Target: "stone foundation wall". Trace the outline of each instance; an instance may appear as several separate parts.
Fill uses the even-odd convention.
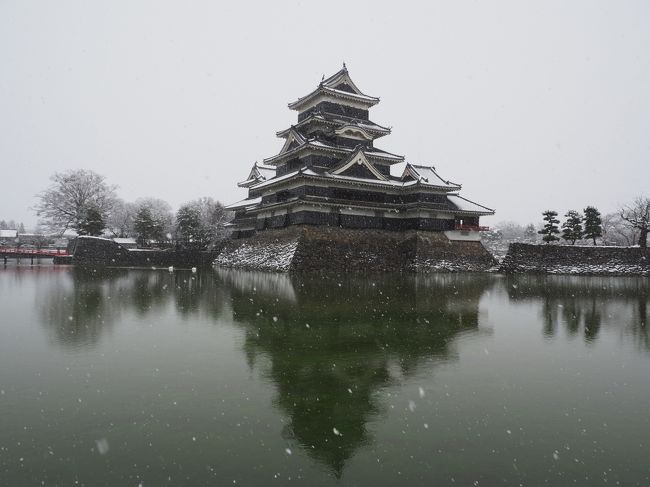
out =
[[[451,241],[443,233],[433,232],[417,232],[417,251],[415,261],[415,271],[420,272],[428,272],[445,271],[449,272],[464,271],[484,271],[494,267],[497,263],[493,256],[487,251],[480,241]]]
[[[217,266],[255,270],[278,271],[361,272],[484,271],[497,264],[480,242],[452,242],[441,232],[411,231],[401,232],[367,229],[345,229],[334,227],[306,226],[295,226],[284,229],[268,230],[249,238],[233,240],[227,243],[224,249],[214,261]]]
[[[109,239],[90,237],[78,237],[71,244],[69,250],[73,254],[68,263],[80,266],[129,267],[167,267],[172,266],[181,268],[204,267],[211,265],[217,254],[216,252],[208,252],[185,250],[129,250]]]
[[[276,271],[285,272],[289,270],[302,233],[299,227],[291,227],[283,230],[266,230],[251,237],[234,239],[227,242],[222,250],[217,256],[214,263],[220,267],[267,271]]]
[[[509,246],[508,252],[500,267],[501,271],[507,273],[571,274],[590,275],[650,275],[650,249],[613,247],[552,245],[539,245],[515,243]]]
[[[334,227],[304,227],[302,231],[302,237],[293,261],[291,270],[302,271],[359,272],[397,272],[408,269],[412,264],[415,253],[415,237],[414,232],[407,232],[403,233],[369,229],[365,230],[345,229]]]

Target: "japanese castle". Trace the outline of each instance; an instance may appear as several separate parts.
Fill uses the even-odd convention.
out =
[[[226,207],[236,213],[231,225],[233,238],[249,237],[260,231],[298,225],[316,225],[356,229],[417,230],[444,232],[450,240],[479,240],[479,217],[494,214],[493,210],[460,196],[461,185],[442,178],[433,166],[406,163],[401,174],[391,174],[391,166],[405,162],[405,157],[375,147],[375,140],[390,134],[391,129],[369,120],[369,109],[379,102],[379,98],[364,94],[353,82],[344,64],[341,70],[321,82],[313,91],[289,104],[289,108],[298,112],[297,123],[277,133],[285,141],[279,153],[253,165],[247,178],[237,185],[248,189],[248,198]]]

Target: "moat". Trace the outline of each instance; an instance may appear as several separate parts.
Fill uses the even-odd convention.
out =
[[[649,485],[647,450],[650,443],[650,335],[648,325],[650,282],[647,278],[463,274],[338,276],[265,274],[229,270],[165,271],[10,265],[0,268],[0,485],[172,486],[231,485],[556,485]]]

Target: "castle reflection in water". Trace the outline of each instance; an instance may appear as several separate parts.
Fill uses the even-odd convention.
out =
[[[594,278],[440,274],[325,277],[318,275],[295,276],[220,270],[200,273],[133,270],[86,270],[73,268],[54,271],[55,286],[48,285],[39,309],[50,340],[65,348],[93,347],[130,313],[151,317],[170,308],[185,320],[196,316],[233,323],[243,334],[242,349],[249,367],[273,385],[275,396],[273,403],[287,419],[281,434],[339,477],[348,461],[360,447],[373,441],[369,424],[381,414],[385,403],[378,400],[379,392],[424,370],[433,375],[438,365],[458,360],[454,345],[460,336],[492,332],[485,316],[491,311],[480,303],[488,293],[498,293],[511,304],[533,303],[544,327],[541,333],[550,338],[564,328],[567,336],[581,336],[589,343],[595,342],[604,327],[616,329],[644,354],[650,352],[650,338],[646,326],[650,287],[647,280]],[[346,434],[332,438],[331,425]],[[25,271],[16,268],[16,280]]]

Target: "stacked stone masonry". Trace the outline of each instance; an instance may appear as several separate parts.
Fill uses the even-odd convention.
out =
[[[347,272],[384,272],[485,271],[494,266],[496,262],[489,252],[477,241],[450,241],[443,233],[422,231],[393,232],[384,230],[360,229],[346,229],[330,227],[295,226],[286,229],[270,230],[251,237],[229,241],[215,260],[216,266],[256,270],[294,272],[312,271],[342,273]]]
[[[571,274],[584,275],[650,275],[650,249],[590,246],[538,245],[516,243],[510,245],[507,254],[500,267],[501,271],[507,273]]]

